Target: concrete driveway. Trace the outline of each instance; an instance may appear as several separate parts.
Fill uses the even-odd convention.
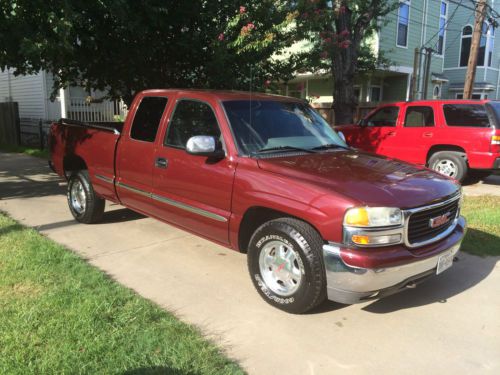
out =
[[[51,174],[43,161],[22,155],[0,154],[0,209],[26,225],[34,227],[47,236],[67,246],[118,281],[173,312],[184,321],[197,325],[209,337],[215,340],[251,374],[337,374],[341,373],[448,374],[500,373],[500,258],[480,258],[463,254],[450,270],[413,290],[378,301],[349,306],[327,303],[311,314],[299,316],[285,314],[267,305],[254,290],[247,272],[245,256],[221,247],[170,226],[134,213],[119,206],[107,206],[104,223],[96,225],[77,224],[72,218],[66,205],[65,190],[57,176]]]

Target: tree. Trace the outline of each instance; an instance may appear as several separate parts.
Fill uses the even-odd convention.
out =
[[[301,14],[297,21],[297,27],[301,34],[308,38],[313,45],[312,54],[317,61],[316,66],[324,66],[331,73],[334,84],[333,96],[334,100],[333,107],[335,114],[336,124],[348,124],[353,122],[353,116],[358,101],[354,93],[354,79],[359,72],[373,71],[382,62],[364,42],[369,37],[381,27],[382,23],[381,18],[393,10],[400,3],[389,0],[336,0],[332,1],[324,0],[302,0],[297,3]]]
[[[55,79],[54,94],[59,87],[75,85],[107,91],[110,97],[123,97],[129,102],[136,91],[148,88],[190,87],[203,88],[249,89],[251,84],[256,88],[263,87],[269,77],[279,78],[289,76],[295,69],[292,61],[271,65],[269,58],[275,51],[285,47],[289,41],[283,34],[277,37],[258,50],[249,50],[236,53],[226,45],[224,32],[230,20],[245,13],[241,12],[240,1],[224,0],[163,1],[159,0],[88,0],[84,2],[76,0],[0,0],[0,68],[11,67],[16,74],[29,74],[44,70],[52,72]],[[248,7],[258,10],[259,24],[262,28],[271,29],[287,17],[285,8],[271,7],[273,1],[247,1]],[[227,37],[233,36],[228,29]]]
[[[296,42],[308,41],[308,48],[290,56],[294,61],[294,66],[299,69],[325,71],[332,75],[334,86],[334,100],[333,107],[337,124],[343,124],[352,123],[355,109],[358,103],[354,91],[354,80],[357,74],[373,71],[382,64],[387,62],[382,55],[375,56],[369,45],[365,43],[368,38],[381,27],[384,22],[379,20],[398,6],[398,2],[393,0],[299,0],[286,2],[288,4],[287,13],[281,13],[283,19],[269,29],[261,25],[253,27],[254,23],[250,23],[242,28],[240,18],[235,19],[229,25],[241,30],[239,35],[229,47],[236,48],[236,52],[251,50],[259,51],[271,35],[283,35],[287,38],[291,38]],[[252,30],[248,31],[248,25],[252,25]],[[261,19],[253,15],[251,19]]]

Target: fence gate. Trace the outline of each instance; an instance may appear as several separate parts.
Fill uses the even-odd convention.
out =
[[[18,103],[14,102],[8,102],[6,103],[0,103],[0,144],[19,145],[20,143],[20,133],[19,118]]]

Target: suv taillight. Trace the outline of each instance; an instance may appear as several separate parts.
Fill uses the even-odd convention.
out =
[[[491,139],[491,152],[494,153],[500,153],[500,135],[498,130],[497,133],[497,134],[492,136]]]

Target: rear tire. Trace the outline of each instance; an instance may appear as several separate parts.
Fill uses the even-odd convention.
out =
[[[305,222],[291,218],[279,218],[265,223],[256,230],[249,243],[247,258],[249,272],[253,283],[258,292],[264,300],[273,306],[290,313],[298,314],[307,312],[322,303],[326,297],[326,276],[322,254],[323,240],[314,228]]]
[[[101,220],[104,212],[105,204],[105,200],[97,196],[93,188],[87,171],[85,170],[73,172],[71,175],[68,182],[67,195],[68,204],[71,212],[74,218],[81,223],[90,224],[98,222]]]
[[[468,172],[468,166],[466,160],[466,154],[461,152],[449,151],[441,151],[433,154],[429,159],[428,167],[435,171],[444,175],[455,179],[462,183]]]

